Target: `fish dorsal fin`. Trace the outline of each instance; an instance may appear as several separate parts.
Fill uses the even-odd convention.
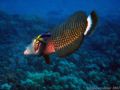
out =
[[[80,22],[83,22],[81,21],[85,22],[87,17],[85,12],[81,11],[77,11],[79,12],[76,12],[68,18],[68,19],[65,23]]]
[[[51,37],[58,37],[58,34],[63,34],[65,30],[66,31],[73,31],[73,33],[75,29],[73,30],[69,30],[75,28],[79,28],[81,26],[84,28],[78,30],[83,30],[83,32],[85,32],[87,25],[87,14],[86,16],[85,12],[81,11],[79,11],[75,13],[68,18],[69,19],[65,21],[61,24],[55,27],[53,30],[49,31],[51,33]]]

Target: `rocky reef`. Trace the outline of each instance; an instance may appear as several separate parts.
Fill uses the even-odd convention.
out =
[[[28,57],[23,55],[23,52],[27,44],[31,42],[31,41],[35,36],[48,30],[53,28],[55,26],[53,26],[41,18],[39,17],[33,16],[31,16],[10,15],[2,11],[0,11],[0,90],[95,90],[95,88],[108,87],[112,89],[114,87],[119,87],[120,83],[120,30],[119,32],[120,27],[119,20],[120,22],[119,16],[115,18],[111,16],[107,17],[99,17],[99,22],[97,27],[95,31],[89,36],[85,37],[85,39],[80,49],[71,55],[65,58],[60,58],[55,55],[51,55],[51,64],[47,65],[44,61],[43,57],[31,56]]]

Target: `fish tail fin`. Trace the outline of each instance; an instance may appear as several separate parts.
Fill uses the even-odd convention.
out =
[[[90,12],[92,13],[87,17],[87,27],[84,33],[85,36],[91,34],[94,30],[98,21],[98,17],[95,11]]]

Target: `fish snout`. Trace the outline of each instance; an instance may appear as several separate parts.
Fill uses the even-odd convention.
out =
[[[24,55],[29,55],[30,53],[30,51],[29,50],[25,50],[24,53]]]

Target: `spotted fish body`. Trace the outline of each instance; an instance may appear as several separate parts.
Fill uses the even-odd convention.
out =
[[[56,52],[60,57],[64,57],[72,53],[79,48],[82,42],[85,35],[84,34],[84,33],[86,30],[88,23],[86,14],[83,12],[77,12],[73,14],[67,21],[56,28],[51,32],[51,36],[48,40],[48,47],[52,44],[55,50],[55,54]]]
[[[63,57],[67,56],[71,54],[77,50],[81,45],[83,41],[85,36],[89,35],[95,28],[97,23],[97,16],[95,12],[94,11],[87,17],[85,13],[80,11],[73,14],[73,15],[69,17],[67,21],[66,21],[62,24],[57,27],[53,30],[48,33],[47,33],[40,35],[36,38],[34,40],[30,46],[28,46],[26,50],[24,52],[25,55],[34,54],[42,56],[45,58],[45,61],[48,65],[50,62],[49,54],[56,53],[58,56]]]

